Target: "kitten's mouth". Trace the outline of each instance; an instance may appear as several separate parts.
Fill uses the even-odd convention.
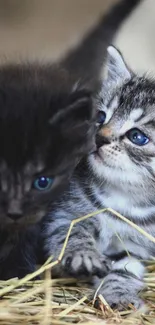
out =
[[[104,156],[102,152],[101,153],[101,148],[99,148],[95,153],[94,151],[93,156],[95,160],[98,164],[102,164],[102,167],[105,166],[109,168],[114,168],[114,166],[110,166],[106,159],[104,159]]]
[[[31,222],[31,220],[27,220],[23,218],[19,219],[21,220],[16,221],[10,220],[6,220],[8,221],[4,224],[2,226],[3,229],[8,228],[10,231],[19,230],[25,229],[37,223],[35,221]]]
[[[14,231],[12,230],[21,230],[23,228],[24,229],[30,226],[30,224],[26,223],[19,222],[21,223],[17,222],[14,222],[7,224],[7,226],[10,230]]]
[[[100,149],[96,150],[93,154],[93,155],[95,159],[96,160],[101,163],[102,162],[103,164],[104,159],[103,161],[103,156],[101,154]]]

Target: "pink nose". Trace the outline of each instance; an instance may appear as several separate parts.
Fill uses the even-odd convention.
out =
[[[99,132],[99,135],[105,137],[110,137],[112,134],[112,129],[110,127],[106,126],[105,126],[101,128]]]

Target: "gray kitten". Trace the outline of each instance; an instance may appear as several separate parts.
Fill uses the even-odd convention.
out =
[[[155,235],[155,82],[144,77],[139,77],[133,74],[127,66],[119,52],[112,45],[108,50],[108,60],[107,65],[108,77],[97,99],[98,109],[98,122],[99,130],[96,140],[98,149],[95,153],[89,156],[87,160],[79,165],[70,183],[70,188],[59,201],[53,205],[50,215],[46,218],[44,226],[45,246],[47,256],[53,255],[57,258],[65,239],[71,220],[101,208],[109,207],[117,211],[141,227],[151,235]],[[73,227],[62,263],[55,271],[55,275],[72,276],[90,276],[93,281],[94,276],[102,277],[106,274],[103,285],[99,291],[111,306],[121,309],[132,302],[138,309],[142,302],[138,294],[144,285],[143,278],[145,267],[140,260],[150,259],[155,252],[155,245],[144,236],[124,222],[108,212],[81,222]],[[98,280],[94,286],[98,287]],[[114,262],[109,265],[109,260]]]

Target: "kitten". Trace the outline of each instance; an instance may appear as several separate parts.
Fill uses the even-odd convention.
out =
[[[155,81],[142,77],[136,76],[127,66],[122,56],[112,45],[108,50],[108,80],[103,82],[103,87],[97,98],[98,116],[98,122],[99,130],[96,139],[98,148],[96,152],[88,156],[87,160],[78,166],[70,182],[69,190],[65,192],[61,199],[53,204],[49,216],[45,218],[43,232],[45,244],[45,251],[48,256],[53,255],[57,258],[64,242],[71,220],[100,209],[109,207],[117,211],[141,227],[150,234],[155,236],[155,112]],[[144,285],[143,278],[145,267],[141,260],[149,260],[155,253],[155,244],[150,241],[143,235],[115,216],[107,212],[85,220],[75,225],[72,230],[61,265],[52,271],[57,276],[73,276],[77,277],[88,276],[94,281],[96,276],[100,277],[105,276],[103,285],[99,291],[111,306],[121,309],[131,303],[138,308],[142,303],[138,294]],[[95,282],[95,288],[99,286],[99,281]],[[109,260],[115,262],[109,265]]]
[[[102,70],[101,53],[106,57],[106,48],[123,20],[140,0],[126,0],[116,6],[84,40],[78,48],[73,50],[57,64],[44,64],[36,63],[12,65],[4,65],[0,69],[0,191],[0,279],[7,279],[11,277],[21,277],[28,273],[34,271],[36,259],[36,248],[40,227],[39,222],[48,211],[50,202],[56,198],[63,190],[75,167],[81,158],[93,150],[95,145],[95,111],[93,101],[94,94],[99,89]]]

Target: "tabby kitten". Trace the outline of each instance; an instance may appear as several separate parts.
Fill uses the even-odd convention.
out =
[[[34,270],[36,259],[36,248],[39,229],[39,222],[49,209],[49,203],[59,195],[68,181],[74,168],[82,157],[95,149],[95,112],[93,101],[94,94],[99,89],[102,70],[101,54],[106,56],[106,48],[121,23],[140,0],[124,0],[110,12],[84,40],[79,47],[75,49],[57,64],[44,64],[36,63],[12,65],[5,65],[0,68],[0,279],[7,279],[11,277],[21,277]]]
[[[51,212],[44,222],[44,231],[45,249],[47,256],[53,255],[57,258],[65,239],[71,220],[102,208],[111,208],[117,211],[141,227],[150,234],[155,236],[155,82],[145,77],[138,77],[128,68],[119,52],[112,45],[108,50],[108,60],[107,64],[108,74],[108,80],[103,82],[103,87],[97,99],[98,109],[98,123],[99,129],[97,137],[97,151],[90,155],[87,160],[80,164],[76,170],[70,182],[69,190],[64,193],[62,199],[52,205]],[[109,212],[105,212],[77,224],[73,227],[62,263],[54,271],[56,276],[89,276],[92,280],[96,280],[94,276],[101,277],[106,274],[100,292],[111,306],[121,309],[132,303],[138,308],[142,302],[138,294],[144,285],[143,278],[145,268],[141,260],[150,259],[155,253],[155,244],[150,241],[143,235],[113,215]],[[98,287],[99,281],[94,281],[94,288]]]

